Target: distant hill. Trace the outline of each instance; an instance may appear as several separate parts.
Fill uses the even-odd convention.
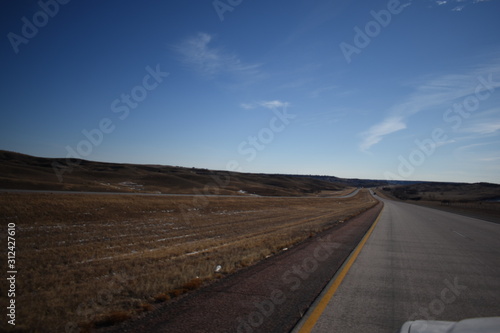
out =
[[[68,161],[62,158],[47,158],[35,157],[18,153],[0,150],[0,188],[5,189],[58,190],[83,191],[168,193],[183,194],[206,194],[249,195],[253,194],[274,196],[278,195],[289,196],[332,194],[337,191],[345,190],[349,185],[329,179],[302,176],[259,174],[241,173],[169,166],[108,163],[79,160]],[[75,164],[73,168],[62,168],[69,163]]]
[[[169,193],[182,194],[205,194],[289,196],[316,195],[327,195],[353,187],[397,187],[396,194],[412,199],[424,196],[425,200],[431,194],[437,198],[441,192],[452,193],[460,200],[464,193],[474,193],[474,198],[481,199],[500,197],[498,190],[500,185],[483,183],[475,184],[404,181],[393,181],[362,179],[346,179],[333,176],[243,173],[171,166],[109,163],[80,160],[67,160],[63,158],[44,158],[0,150],[0,189],[57,190],[80,191]],[[63,168],[69,164],[74,164],[73,168]]]
[[[408,185],[418,183],[422,183],[418,181],[398,181],[390,180],[392,181],[383,180],[361,179],[354,178],[350,179],[346,178],[341,178],[330,176],[309,176],[316,179],[323,180],[341,183],[353,187],[366,187],[364,188],[377,187],[387,185],[392,185],[403,184]]]
[[[412,184],[393,186],[382,187],[383,190],[392,196],[402,200],[425,201],[430,201],[452,203],[454,202],[459,203],[486,201],[490,201],[495,202],[500,201],[500,185],[488,183],[476,183],[472,184],[466,183],[425,182],[425,183]]]

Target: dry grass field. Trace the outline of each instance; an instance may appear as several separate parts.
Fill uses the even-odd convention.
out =
[[[66,194],[0,193],[0,219],[2,226],[0,237],[6,239],[7,223],[16,223],[17,305],[17,329],[44,332],[77,331],[118,322],[152,309],[156,303],[167,301],[212,280],[233,272],[283,250],[327,228],[344,221],[375,204],[375,200],[364,190],[352,198],[203,197]],[[2,278],[2,291],[7,282]]]

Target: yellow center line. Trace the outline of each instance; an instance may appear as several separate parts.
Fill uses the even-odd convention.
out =
[[[333,283],[329,288],[322,298],[318,303],[304,324],[300,329],[299,333],[311,332],[314,327],[324,311],[340,285],[362,249],[368,239],[373,231],[380,218],[382,210],[373,224],[356,248],[347,262]]]

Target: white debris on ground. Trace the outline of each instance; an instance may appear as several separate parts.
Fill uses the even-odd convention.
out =
[[[137,190],[143,190],[143,186],[145,185],[138,184],[130,181],[126,181],[124,182],[118,183],[119,186],[126,187],[130,189]]]

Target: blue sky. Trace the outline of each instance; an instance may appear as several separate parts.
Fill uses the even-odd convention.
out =
[[[339,177],[500,183],[500,0],[306,1],[273,0],[169,1],[22,1],[9,2],[1,13],[1,97],[0,148],[45,157],[81,157],[89,160],[171,165],[252,172],[333,175]]]

